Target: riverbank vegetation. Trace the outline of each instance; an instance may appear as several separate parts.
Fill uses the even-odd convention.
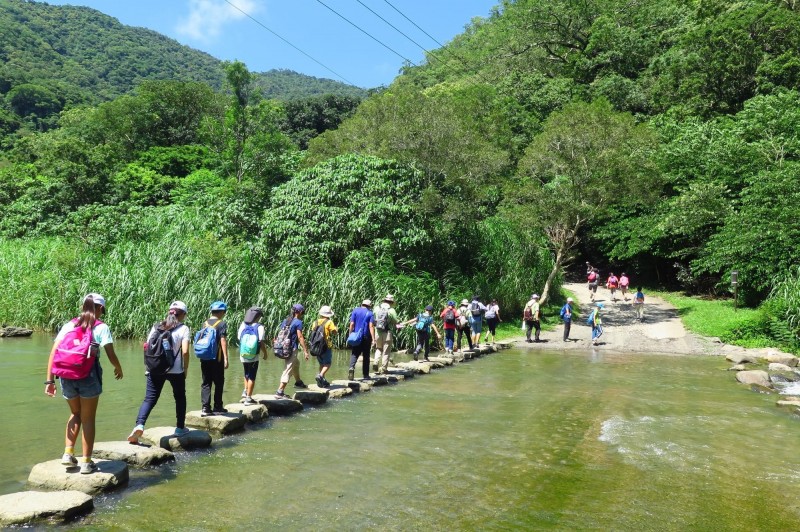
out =
[[[3,160],[0,166],[0,283],[15,293],[10,306],[0,310],[0,320],[50,328],[72,311],[83,292],[99,290],[109,298],[115,329],[126,335],[139,335],[172,298],[187,299],[198,321],[210,299],[226,299],[236,311],[256,303],[266,307],[268,322],[276,322],[293,302],[333,305],[341,320],[360,299],[394,293],[405,317],[425,306],[477,294],[497,298],[512,316],[534,290],[552,299],[575,258],[581,255],[605,271],[624,269],[634,280],[717,297],[729,295],[730,271],[738,270],[741,302],[762,317],[733,328],[735,336],[793,342],[799,332],[800,196],[796,185],[800,171],[800,12],[793,3],[757,0],[739,3],[593,0],[587,2],[504,0],[486,19],[476,19],[444,48],[430,52],[424,65],[406,67],[396,81],[362,101],[341,95],[289,104],[272,98],[242,63],[227,63],[220,86],[208,82],[148,79],[109,101],[72,101],[49,107],[49,93],[18,88],[29,80],[17,70],[0,89],[4,96]],[[34,114],[20,122],[20,101]],[[46,75],[36,79],[53,93]]]

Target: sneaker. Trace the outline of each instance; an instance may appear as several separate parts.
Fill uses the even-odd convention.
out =
[[[77,460],[73,455],[66,453],[62,455],[61,464],[68,467],[68,468],[77,466]]]
[[[130,434],[127,439],[128,442],[132,444],[139,444],[139,438],[143,433],[144,429],[144,425],[139,424],[135,426],[135,427]]]
[[[97,465],[93,461],[89,460],[88,462],[81,462],[80,467],[80,474],[90,474],[97,470]]]
[[[302,388],[300,389],[308,388],[308,387],[301,379],[300,381],[296,381],[294,385],[295,388]]]
[[[275,395],[274,397],[277,399],[282,399],[286,398],[286,394],[283,391],[279,390],[278,390]]]
[[[317,375],[315,378],[316,382],[318,387],[325,387],[324,384],[325,380],[321,375]]]
[[[178,437],[187,435],[190,431],[190,430],[184,427],[182,428],[176,428],[173,435],[180,436]]]
[[[330,388],[331,385],[329,381],[328,381],[323,377],[322,379],[323,385],[322,387],[326,388]]]
[[[212,412],[214,415],[223,414],[228,412],[228,410],[222,407],[215,407]]]
[[[348,374],[348,380],[354,380],[354,369],[349,369]]]
[[[213,415],[213,414],[210,408],[206,407],[203,407],[201,411],[201,417],[205,417]]]
[[[249,396],[245,398],[243,402],[244,406],[249,406],[254,405],[257,403]]]
[[[374,362],[372,364],[372,369],[373,371],[377,371],[378,369],[378,364]]]

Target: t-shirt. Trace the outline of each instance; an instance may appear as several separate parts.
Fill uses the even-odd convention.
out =
[[[571,321],[572,315],[572,306],[568,303],[562,307],[560,314],[562,318],[565,322],[567,322]]]
[[[372,311],[363,306],[359,306],[352,311],[349,321],[354,324],[353,331],[363,331],[363,339],[371,339],[371,334],[369,328],[369,324],[374,322],[374,315]]]
[[[212,316],[212,317],[207,318],[206,322],[210,326],[212,326],[218,322],[221,322],[216,326],[217,338],[217,361],[223,361],[222,353],[220,347],[222,337],[223,338],[227,338],[227,322],[224,321]]]
[[[540,307],[538,301],[532,299],[526,304],[525,308],[529,308],[531,313],[531,320],[536,321],[540,320],[538,315]]]
[[[608,279],[607,283],[610,288],[616,288],[618,284],[618,280],[616,276],[610,276]]]
[[[634,297],[634,303],[639,304],[643,304],[644,302],[645,297],[643,293],[641,291],[637,291],[637,292]]]
[[[109,328],[107,324],[103,323],[93,327],[93,338],[94,342],[98,343],[101,347],[114,342]],[[56,345],[60,342],[67,333],[75,328],[75,325],[71,320],[62,326],[55,340]]]
[[[499,312],[499,306],[495,304],[496,305],[490,305],[486,307],[486,311],[485,316],[488,319],[492,319],[496,317],[498,312]]]
[[[312,326],[312,331],[318,326],[325,322],[324,329],[323,331],[326,342],[328,348],[332,348],[333,346],[332,334],[339,331],[331,319],[322,317],[315,320]]]
[[[259,349],[261,349],[260,342],[263,342],[265,338],[265,330],[263,324],[258,323],[257,328],[257,334],[259,342]],[[247,324],[244,322],[242,322],[239,327],[237,333],[237,338],[241,343],[242,336],[244,331]],[[251,363],[258,358],[245,358],[240,355],[240,361],[243,363]],[[259,353],[257,351],[256,355]]]
[[[458,316],[458,311],[454,308],[447,307],[440,313],[440,317],[443,321],[443,327],[445,330],[456,329],[456,323]],[[445,315],[447,314],[448,310],[452,310],[453,314],[456,319],[453,323],[448,323],[445,319]]]
[[[172,366],[167,373],[170,374],[180,374],[184,372],[183,362],[182,343],[184,339],[191,343],[191,333],[188,326],[182,323],[181,323],[171,331],[173,341],[173,345],[175,349],[175,360]],[[153,335],[156,330],[155,326],[152,326],[148,334],[148,339]]]
[[[626,276],[621,276],[619,279],[619,286],[627,288],[629,285],[629,278]]]
[[[303,322],[298,318],[294,317],[290,323],[289,328],[289,335],[291,339],[292,343],[292,349],[295,350],[298,348],[299,344],[298,335],[298,331],[302,331],[303,326]],[[280,329],[282,329],[285,327],[287,320],[285,319],[281,322]]]

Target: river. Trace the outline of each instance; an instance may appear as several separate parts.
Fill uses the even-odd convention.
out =
[[[776,396],[755,394],[734,382],[723,358],[576,352],[508,350],[395,385],[384,387],[287,418],[278,418],[217,442],[212,452],[180,453],[175,464],[133,474],[129,489],[96,498],[96,512],[69,527],[92,529],[168,530],[319,528],[413,530],[531,529],[582,530],[789,530],[798,529],[800,476],[797,447],[800,419],[775,407]],[[0,449],[0,494],[22,490],[32,464],[61,456],[67,408],[63,399],[45,397],[42,383],[51,337],[39,334],[29,339],[0,339],[0,392],[4,432]],[[98,414],[98,441],[123,440],[131,429],[144,389],[140,347],[134,342],[116,342],[126,378],[115,382],[106,360],[105,387]],[[279,377],[281,362],[273,357],[259,369],[256,393],[273,393]],[[168,385],[147,426],[174,424],[174,406]],[[234,362],[226,377],[225,402],[236,402],[241,392],[241,364]],[[199,409],[199,365],[193,359],[188,382],[189,409]],[[330,380],[346,376],[347,353],[336,353]],[[314,367],[304,362],[302,372],[306,382],[313,382]]]

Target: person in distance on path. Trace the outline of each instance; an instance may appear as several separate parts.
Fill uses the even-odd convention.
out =
[[[526,304],[523,311],[523,320],[526,326],[526,340],[528,343],[540,341],[540,313],[539,298],[538,294],[533,294],[530,299]],[[531,341],[531,331],[535,329],[535,339]]]
[[[570,296],[566,301],[560,312],[560,316],[564,323],[564,327],[563,340],[565,342],[569,341],[569,336],[571,327],[572,313],[573,309],[572,308],[573,300]]]

